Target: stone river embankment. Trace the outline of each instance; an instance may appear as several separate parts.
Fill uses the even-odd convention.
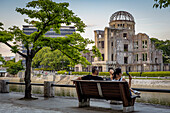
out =
[[[170,80],[155,80],[147,79],[149,80],[145,79],[132,79],[132,87],[137,88],[137,87],[140,88],[138,87],[143,88],[163,88],[167,89],[170,88]],[[39,77],[33,76],[31,79],[32,82],[35,83],[43,83],[45,81],[55,81],[56,84],[71,84],[69,85],[73,84],[71,80],[75,79],[78,77],[75,75],[49,75],[47,76],[43,76]],[[13,82],[23,82],[23,78],[15,77],[1,77],[0,79],[7,79]],[[128,82],[128,79],[127,80]]]

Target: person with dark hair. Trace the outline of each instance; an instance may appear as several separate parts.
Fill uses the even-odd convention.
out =
[[[103,80],[103,78],[98,76],[99,72],[98,68],[96,66],[92,68],[92,75],[88,75],[81,77],[80,77],[76,80]]]
[[[114,81],[126,81],[125,78],[122,78],[122,73],[121,68],[116,68],[114,72],[113,78],[111,78],[113,82]],[[129,78],[129,84],[128,82],[129,86],[129,87],[131,91],[132,92],[137,95],[141,95],[139,94],[141,93],[135,90],[132,90],[131,87],[131,83],[132,77],[128,72]]]

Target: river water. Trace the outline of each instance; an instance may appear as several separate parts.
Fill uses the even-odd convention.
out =
[[[141,98],[137,98],[136,102],[137,101],[138,102],[147,103],[158,104],[163,105],[170,106],[170,95],[169,93],[165,93],[149,92],[141,92]],[[62,88],[57,87],[53,88],[55,89],[55,95],[58,96],[64,96],[77,97],[76,89],[74,88],[66,88],[60,87]],[[24,88],[26,87],[19,85],[10,85],[10,91],[19,92],[24,92]],[[35,94],[43,94],[44,88],[43,86],[33,86],[32,89],[32,93]]]

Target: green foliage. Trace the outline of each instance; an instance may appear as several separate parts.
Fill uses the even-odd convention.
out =
[[[40,71],[38,70],[48,71],[52,71],[54,69],[50,68],[36,68],[33,70]]]
[[[99,75],[102,76],[110,76],[109,72],[99,72]]]
[[[161,77],[170,76],[170,71],[158,71],[156,72],[142,72],[141,76],[143,77],[147,76],[148,77]],[[138,76],[139,77],[140,76],[140,72],[128,72],[133,76]],[[123,76],[127,76],[126,73],[123,73]]]
[[[161,77],[170,76],[170,71],[161,71],[157,72],[144,72],[143,71],[142,76],[155,77]]]
[[[170,0],[154,0],[156,3],[152,6],[158,8],[159,6],[160,10],[162,8],[166,8],[170,6]]]
[[[170,63],[170,40],[162,41],[164,40],[159,40],[155,38],[151,38],[151,40],[154,44],[156,48],[162,50],[163,52],[163,62],[166,63]]]
[[[22,65],[22,61],[21,60],[17,62],[15,62],[12,60],[9,61],[7,61],[5,66],[4,64],[4,67],[9,67],[7,68],[7,72],[8,72],[13,75],[17,74],[19,71],[24,69]]]
[[[49,47],[45,47],[43,48],[37,53],[33,59],[33,63],[32,61],[33,67],[43,66],[44,67],[51,68],[51,70],[60,70],[66,68],[70,68],[67,66],[71,63],[70,62],[69,58],[58,50],[52,51],[51,50]]]
[[[20,54],[22,57],[26,58],[26,66],[25,81],[29,83],[27,84],[26,82],[26,98],[30,98],[31,96],[30,79],[30,71],[32,59],[33,59],[36,53],[44,47],[50,47],[53,51],[58,50],[63,54],[67,56],[71,62],[72,65],[79,64],[81,64],[85,66],[90,64],[87,59],[82,56],[80,52],[81,51],[85,52],[86,53],[91,52],[85,48],[88,46],[86,45],[94,43],[93,41],[88,39],[84,39],[78,32],[84,32],[85,25],[81,19],[75,15],[73,11],[68,9],[69,5],[69,3],[58,3],[54,2],[51,0],[38,0],[36,1],[31,1],[27,3],[26,8],[16,8],[16,11],[23,15],[27,15],[30,19],[23,20],[27,23],[36,27],[37,31],[36,31],[30,35],[28,35],[24,34],[23,30],[16,26],[11,27],[8,31],[2,29],[2,23],[0,23],[0,42],[4,43],[9,47],[10,47],[12,52]],[[60,33],[60,29],[61,25],[71,25],[72,23],[75,27],[77,33],[73,33],[72,35],[67,35],[67,38],[63,37],[59,37],[55,38],[47,37],[45,35],[46,32],[53,28],[56,33]],[[19,49],[19,45],[15,42],[20,41],[24,46],[27,51],[27,53],[25,54],[21,53]],[[93,46],[93,50],[96,56],[97,57],[101,57],[101,55],[98,49],[94,47]],[[11,41],[14,40],[14,45],[10,45],[7,41]],[[49,65],[53,66],[53,63]]]
[[[72,72],[73,75],[91,75],[93,73],[89,72]]]
[[[0,30],[4,30],[3,26],[2,28],[3,24],[2,21],[1,23],[0,21]]]
[[[142,72],[141,76],[143,77],[147,77],[145,76],[150,77],[161,77],[170,76],[170,71],[160,71],[156,72]],[[91,72],[72,72],[72,75],[86,75],[93,74]],[[110,77],[109,72],[99,72],[99,76],[105,76]],[[140,76],[140,72],[130,72],[129,71],[130,75],[139,77]],[[58,71],[58,74],[65,74],[66,71]],[[123,73],[123,76],[127,76],[127,74],[125,73]]]
[[[70,25],[73,24],[78,32],[84,32],[85,25],[81,19],[70,10],[68,9],[69,3],[57,3],[50,0],[38,0],[36,1],[32,1],[27,3],[26,8],[16,8],[16,11],[24,15],[24,14],[28,16],[32,20],[26,19],[25,18],[25,22],[32,25],[37,28],[37,31],[29,35],[24,34],[23,30],[21,30],[16,26],[12,26],[14,27],[8,29],[10,29],[10,31],[3,31],[5,30],[0,31],[0,42],[4,43],[10,47],[12,52],[17,53],[26,58],[29,57],[32,59],[38,51],[42,49],[44,47],[50,47],[53,51],[57,49],[58,50],[68,57],[72,63],[70,64],[74,65],[77,64],[81,64],[85,66],[90,64],[83,56],[82,58],[80,51],[82,51],[86,53],[90,51],[86,49],[86,48],[88,44],[90,44],[94,43],[93,41],[88,39],[84,39],[79,33],[74,33],[71,35],[67,35],[67,38],[63,37],[52,38],[50,37],[45,37],[45,35],[44,34],[52,28],[53,28],[56,33],[60,33],[60,28],[62,24]],[[22,43],[26,49],[28,51],[26,55],[23,54],[19,52],[19,45],[17,45],[15,41],[13,45],[9,45],[7,41],[11,41],[13,40],[18,41],[22,42]],[[94,54],[98,57],[102,57],[98,49],[94,46],[93,49]],[[0,23],[1,27],[4,24]]]
[[[4,65],[5,63],[5,61],[1,54],[0,55],[0,63],[1,61]]]

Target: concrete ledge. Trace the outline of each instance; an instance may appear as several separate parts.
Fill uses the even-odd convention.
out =
[[[123,107],[123,112],[130,112],[134,111],[134,106],[131,106],[127,107]]]
[[[9,93],[9,85],[5,83],[10,81],[8,80],[0,80],[0,93]]]
[[[90,105],[90,99],[87,99],[86,102],[83,98],[82,102],[79,102],[79,107],[89,107]]]
[[[54,97],[54,89],[51,85],[55,82],[52,81],[44,81],[44,97]]]

